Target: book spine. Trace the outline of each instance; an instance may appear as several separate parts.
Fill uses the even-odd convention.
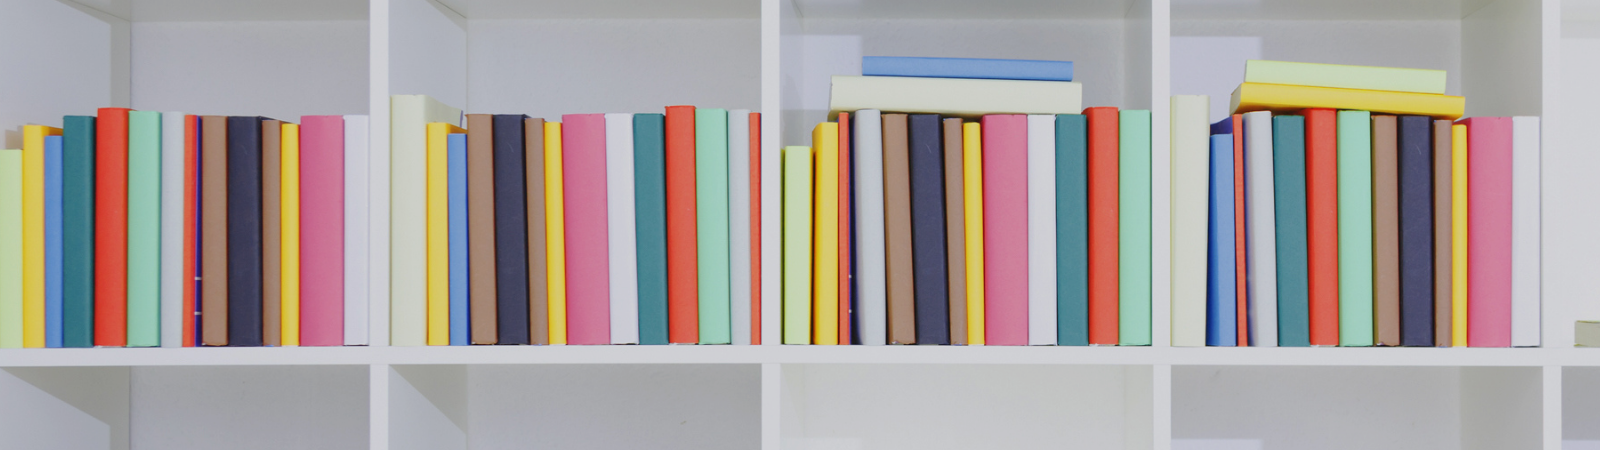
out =
[[[984,213],[982,127],[979,122],[964,122],[962,126],[962,165],[963,179],[965,264],[966,284],[967,338],[968,345],[987,345],[985,282]]]
[[[1511,345],[1512,310],[1513,198],[1514,133],[1512,119],[1503,117],[1478,117],[1461,121],[1467,126],[1468,192],[1467,304],[1468,316],[1467,330],[1468,347],[1506,347]]]
[[[282,134],[283,122],[269,119],[261,121],[261,187],[262,203],[261,218],[262,234],[260,238],[263,250],[262,259],[262,300],[263,346],[281,346],[283,325],[282,258],[282,171]]]
[[[372,274],[388,282],[371,292],[374,300],[389,299],[390,341],[394,346],[419,346],[428,344],[427,269],[427,134],[426,97],[418,95],[396,95],[391,100],[390,150],[386,153],[380,149],[374,152],[374,164],[386,164],[390,169],[387,186],[374,190],[374,216],[388,223],[388,227],[375,227],[388,233],[389,242],[374,243],[374,261],[388,266],[387,272],[374,265]],[[388,155],[388,161],[381,161],[383,155]],[[378,260],[379,254],[388,258]]]
[[[23,129],[22,170],[22,225],[23,238],[22,255],[23,296],[21,306],[22,328],[22,346],[26,348],[42,348],[46,346],[46,316],[45,193],[45,139],[47,135],[60,135],[60,129],[38,125],[24,125]]]
[[[763,294],[761,281],[763,276],[761,249],[766,245],[762,237],[761,225],[763,218],[761,207],[761,200],[764,195],[761,186],[763,166],[761,160],[762,146],[760,113],[749,113],[748,122],[750,129],[749,160],[750,168],[749,177],[751,197],[751,275],[752,279],[751,296],[751,345],[762,345],[762,327],[763,317],[762,308]]]
[[[1452,214],[1451,245],[1451,310],[1452,332],[1450,340],[1452,347],[1465,347],[1469,345],[1469,281],[1469,196],[1469,133],[1467,124],[1459,123],[1452,125],[1451,168],[1451,210]]]
[[[301,242],[300,181],[300,129],[298,124],[282,123],[282,150],[280,175],[281,239],[280,244],[281,260],[281,346],[301,346],[301,314],[302,310],[300,248]],[[269,253],[275,249],[268,248]]]
[[[44,333],[45,347],[54,348],[63,347],[62,308],[62,236],[62,186],[62,155],[63,137],[58,134],[44,137],[44,232],[45,278]],[[172,327],[177,329],[181,339],[182,327]]]
[[[469,259],[466,263],[467,291],[471,329],[469,340],[472,344],[492,345],[499,344],[497,275],[500,270],[496,251],[498,210],[497,195],[496,152],[497,139],[494,116],[489,114],[467,114],[466,153],[466,211],[468,216],[465,222],[468,248],[465,253]],[[519,135],[514,137],[519,143],[523,137]]]
[[[1281,115],[1272,118],[1271,167],[1273,171],[1273,214],[1275,218],[1272,228],[1275,233],[1275,271],[1276,291],[1267,295],[1275,295],[1277,302],[1277,345],[1287,347],[1305,347],[1310,345],[1310,322],[1308,272],[1306,155],[1305,120],[1303,116]]]
[[[425,299],[426,323],[426,346],[449,346],[450,328],[448,172],[448,159],[450,134],[464,133],[459,127],[444,122],[434,122],[426,124],[426,203],[425,207],[426,223],[426,295]]]
[[[1541,121],[1539,117],[1519,116],[1512,118],[1512,212],[1511,299],[1512,305],[1511,316],[1512,320],[1511,345],[1517,347],[1536,347],[1541,345],[1541,230],[1540,181],[1541,159]]]
[[[983,132],[985,274],[986,344],[991,345],[1026,345],[1028,336],[1027,267],[1029,249],[1027,239],[1027,123],[1024,115],[987,115],[982,118]]]
[[[373,161],[368,146],[369,117],[363,115],[345,115],[343,119],[343,140],[342,145],[345,189],[343,227],[344,252],[343,305],[343,345],[367,345],[369,341],[368,318],[370,274],[373,266],[369,262],[369,231],[376,222],[370,219],[369,202],[375,201],[372,189],[373,178],[369,173]]]
[[[23,298],[24,283],[23,268],[24,264],[23,199],[23,152],[19,150],[0,150],[0,348],[22,348],[24,339]]]
[[[813,257],[814,270],[812,274],[813,291],[811,343],[817,345],[838,345],[839,289],[840,284],[839,271],[839,185],[838,123],[822,122],[813,129],[812,141],[815,154],[814,208],[812,229],[814,234]]]
[[[642,345],[664,345],[669,343],[668,300],[669,279],[668,266],[667,215],[664,140],[664,116],[660,114],[635,114],[633,118],[635,199],[637,204],[636,219],[637,234],[639,338]]]
[[[910,165],[914,292],[917,343],[923,345],[949,345],[949,331],[945,236],[944,183],[941,165],[942,157],[939,116],[928,114],[909,115],[909,159]]]
[[[129,108],[100,108],[96,127],[96,228],[94,338],[94,346],[122,347],[126,345],[127,323],[128,167]]]
[[[810,147],[790,146],[782,150],[783,164],[783,261],[783,340],[783,344],[802,345],[811,344],[811,277],[812,235],[811,231],[812,195],[811,187],[813,155]]]
[[[160,320],[161,216],[161,113],[148,111],[129,111],[127,166],[127,275],[127,318],[126,345],[130,347],[155,347],[160,345]]]
[[[1208,173],[1210,137],[1207,119],[1210,98],[1205,96],[1179,95],[1171,98],[1170,142],[1171,216],[1171,272],[1170,276],[1171,318],[1171,345],[1183,347],[1205,346],[1206,333],[1207,227]]]
[[[600,114],[563,115],[563,159],[566,250],[567,254],[567,325],[568,343],[578,345],[599,345],[609,343],[609,290],[607,237],[605,127],[604,116]]]
[[[696,214],[699,309],[699,344],[727,344],[731,342],[729,245],[728,238],[728,120],[727,111],[722,109],[697,109],[695,113]]]
[[[228,237],[229,225],[229,171],[228,120],[227,116],[202,116],[201,121],[200,141],[201,185],[199,202],[201,206],[200,255],[201,286],[199,310],[201,314],[200,331],[203,346],[228,346],[229,276],[228,267],[230,256]]]
[[[1452,120],[1432,120],[1432,170],[1433,252],[1433,289],[1432,294],[1434,323],[1433,346],[1446,347],[1452,346],[1453,325],[1452,320],[1453,276],[1453,159]]]
[[[1087,213],[1088,235],[1088,304],[1089,344],[1094,345],[1114,345],[1118,342],[1119,262],[1119,179],[1119,136],[1118,113],[1115,107],[1095,107],[1084,110],[1088,122],[1087,137],[1087,168],[1088,196]]]
[[[639,289],[636,223],[634,140],[633,129],[633,115],[625,113],[604,114],[605,134],[608,269],[610,301],[610,344],[639,344]]]
[[[546,279],[548,284],[547,297],[547,309],[549,345],[564,345],[568,343],[567,324],[567,285],[563,145],[563,124],[559,122],[545,122],[544,127],[545,207],[546,234],[545,238],[547,265]]]
[[[851,157],[850,150],[851,132],[848,113],[841,112],[837,118],[838,128],[837,144],[839,151],[838,167],[840,178],[838,193],[838,221],[836,225],[840,236],[838,250],[840,255],[838,269],[838,307],[836,316],[838,341],[842,346],[852,344],[852,335],[851,325],[854,286],[852,261],[854,257],[852,250],[853,228],[852,224],[851,205],[853,175],[851,171]]]
[[[1304,111],[1306,143],[1306,178],[1308,257],[1308,291],[1310,346],[1335,346],[1340,344],[1340,246],[1339,222],[1340,218],[1339,141],[1337,112],[1329,109],[1309,109]]]
[[[1232,134],[1212,134],[1211,145],[1209,199],[1209,238],[1208,265],[1206,346],[1238,346],[1236,308],[1236,261],[1234,223],[1234,155]]]
[[[227,233],[228,258],[225,270],[228,274],[227,333],[229,346],[263,346],[263,340],[263,208],[263,169],[262,117],[227,117],[228,224]]]
[[[1375,301],[1374,313],[1378,346],[1401,346],[1401,273],[1400,224],[1398,122],[1396,117],[1391,115],[1376,115],[1371,117],[1372,198],[1373,262],[1373,278]]]
[[[547,242],[546,161],[546,122],[541,118],[524,118],[523,123],[523,147],[525,202],[525,234],[527,241],[525,256],[527,260],[527,314],[529,343],[535,345],[547,345],[551,344],[550,315],[549,247]]]
[[[1338,213],[1339,346],[1370,346],[1374,344],[1373,237],[1373,208],[1371,128],[1370,113],[1363,111],[1338,111],[1337,159]]]
[[[1055,235],[1056,271],[1053,275],[1057,288],[1057,343],[1064,346],[1089,346],[1089,289],[1088,284],[1089,262],[1088,213],[1088,124],[1086,115],[1076,114],[1055,115],[1055,161],[1053,169],[1055,173]]]
[[[469,224],[468,149],[468,134],[449,134],[447,147],[448,273],[449,334],[448,345],[463,346],[473,343],[469,331],[476,327],[469,326],[469,306],[472,301],[470,262]],[[469,127],[473,123],[468,117]]]
[[[299,270],[301,287],[300,344],[310,346],[338,346],[344,342],[346,274],[347,260],[345,232],[346,210],[345,119],[341,116],[307,116],[302,118],[299,158],[300,185],[297,189],[300,211]]]
[[[877,110],[861,110],[854,113],[854,165],[858,174],[855,216],[859,242],[886,243],[886,231],[883,136],[882,116]],[[858,286],[857,299],[857,314],[860,339],[864,345],[885,345],[887,336],[887,272],[885,247],[881,245],[860,246],[856,274]]]
[[[669,342],[676,344],[694,344],[699,342],[699,291],[696,196],[696,115],[694,106],[668,106],[664,115],[665,129],[665,167],[668,273],[668,300]]]
[[[1247,284],[1243,286],[1249,300],[1250,330],[1250,343],[1255,346],[1270,347],[1278,346],[1277,273],[1275,216],[1272,116],[1269,111],[1244,113],[1246,192]]]
[[[63,120],[62,168],[63,172],[62,202],[63,216],[62,220],[63,240],[62,263],[62,338],[64,347],[89,347],[93,345],[96,271],[94,261],[97,251],[95,243],[97,210],[94,198],[97,186],[96,169],[96,118],[92,116],[65,116]]]
[[[968,331],[965,223],[966,219],[963,165],[963,143],[962,118],[945,118],[941,120],[943,137],[943,163],[946,236],[950,330],[951,345],[969,345]]]
[[[1397,140],[1399,238],[1400,343],[1405,346],[1430,347],[1435,345],[1434,264],[1434,234],[1436,229],[1434,221],[1433,180],[1434,149],[1432,140],[1433,128],[1430,119],[1424,116],[1402,116],[1398,119]]]
[[[160,292],[159,341],[161,347],[183,347],[185,328],[182,324],[193,314],[185,314],[185,287],[193,281],[192,273],[185,271],[185,247],[189,240],[185,239],[185,170],[186,116],[180,112],[168,112],[161,115],[160,186],[160,271],[158,283]]]
[[[916,344],[914,255],[912,233],[913,228],[908,116],[904,114],[883,114],[882,127],[884,164],[887,294],[888,344]]]
[[[1119,117],[1119,321],[1119,345],[1134,346],[1151,346],[1152,270],[1152,169],[1151,110],[1123,110]]]
[[[862,74],[868,76],[881,76],[1023,80],[1072,81],[1073,71],[1073,61],[1010,60],[1000,59],[946,58],[871,56],[862,57]]]
[[[1028,240],[1030,244],[1028,268],[1029,345],[1058,345],[1058,314],[1056,219],[1056,115],[1028,115],[1027,120],[1027,164]]]
[[[748,182],[751,161],[748,110],[733,110],[729,112],[728,131],[729,229],[730,269],[730,305],[731,343],[735,345],[750,345],[752,333],[751,301],[753,277],[742,269],[750,266],[753,262],[751,250],[754,241],[751,234],[751,200],[752,187]],[[630,164],[627,175],[632,175],[633,168]],[[629,189],[633,189],[631,176],[629,176]],[[629,208],[629,215],[633,213],[633,208]]]
[[[200,232],[202,224],[200,218],[200,197],[199,190],[202,181],[200,177],[200,134],[201,118],[195,115],[185,115],[184,120],[185,141],[184,150],[184,216],[183,220],[184,234],[184,280],[183,284],[184,296],[182,329],[183,335],[182,346],[191,347],[202,345],[198,337],[201,278],[199,259]]]
[[[1233,153],[1233,209],[1234,257],[1235,328],[1236,346],[1250,346],[1249,342],[1247,283],[1246,277],[1248,260],[1245,212],[1245,179],[1244,128],[1242,114],[1234,114],[1230,116]]]
[[[524,182],[526,134],[524,128],[527,116],[519,115],[496,115],[492,117],[490,167],[477,167],[493,174],[493,182],[480,188],[492,191],[484,206],[478,206],[472,197],[475,180],[470,130],[467,161],[468,181],[468,260],[472,305],[481,305],[496,335],[493,341],[500,344],[530,344],[529,259],[527,197]],[[471,236],[480,221],[492,221],[491,231],[486,234],[493,257],[484,260],[477,252],[483,247],[473,245]],[[476,276],[481,271],[497,271],[490,281]],[[470,323],[478,325],[478,311],[469,307]],[[474,207],[491,208],[486,214],[476,213]],[[479,302],[479,296],[492,296],[488,302]],[[485,291],[480,291],[479,286],[485,286]]]

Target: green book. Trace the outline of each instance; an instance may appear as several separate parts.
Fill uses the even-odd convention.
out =
[[[96,116],[65,116],[63,120],[62,191],[62,309],[63,347],[93,347],[94,239],[95,176],[96,156]]]
[[[1119,116],[1119,343],[1125,346],[1151,346],[1152,260],[1152,163],[1151,110],[1122,110]]]
[[[23,344],[22,281],[22,184],[22,151],[14,150],[0,150],[0,348],[21,348]]]
[[[130,111],[129,115],[128,136],[128,186],[127,343],[127,347],[154,347],[160,345],[160,263],[161,113],[153,111]]]
[[[1247,60],[1244,82],[1338,88],[1435,94],[1444,94],[1446,89],[1446,71],[1438,70],[1290,62],[1283,61]]]
[[[782,300],[783,344],[810,345],[811,325],[811,243],[812,185],[813,167],[812,148],[803,146],[790,146],[783,149],[782,162]]]
[[[1087,213],[1087,124],[1085,116],[1078,114],[1062,114],[1056,116],[1056,154],[1055,164],[1056,194],[1057,346],[1088,346],[1088,292],[1087,281],[1088,259]]]
[[[695,109],[696,201],[698,268],[699,344],[731,344],[731,297],[729,197],[728,113],[723,109]]]
[[[1337,124],[1338,144],[1338,222],[1339,326],[1340,346],[1372,346],[1374,341],[1373,228],[1371,130],[1370,112],[1365,111],[1339,111]]]
[[[1273,160],[1276,257],[1278,345],[1285,347],[1309,347],[1309,303],[1306,188],[1305,120],[1303,116],[1280,115],[1273,117]]]
[[[664,114],[634,114],[633,121],[637,248],[639,334],[640,345],[665,345],[669,343],[668,331],[667,294],[668,287],[665,201]]]

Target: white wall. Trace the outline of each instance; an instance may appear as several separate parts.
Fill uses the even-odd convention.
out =
[[[4,148],[19,148],[21,143],[19,128],[26,123],[60,126],[64,115],[93,115],[98,107],[113,106],[112,89],[113,84],[112,69],[113,28],[112,23],[80,11],[61,2],[29,0],[0,0],[0,31],[0,64],[4,67],[0,75],[0,129],[5,130]]]
[[[132,375],[131,423],[133,448],[138,449],[326,449],[334,450],[366,448],[368,438],[368,366],[250,366],[192,367],[134,367]]]

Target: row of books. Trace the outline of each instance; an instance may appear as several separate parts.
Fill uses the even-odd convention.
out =
[[[389,215],[391,334],[392,345],[551,344],[760,344],[760,198],[760,113],[669,105],[663,113],[569,114],[557,122],[520,115],[466,114],[423,95],[392,97]]]
[[[25,125],[22,150],[0,150],[0,347],[171,347],[205,345],[366,345],[365,275],[367,117],[363,116],[304,116],[299,124],[259,117],[200,116],[102,107],[96,116],[65,116],[61,127]]]

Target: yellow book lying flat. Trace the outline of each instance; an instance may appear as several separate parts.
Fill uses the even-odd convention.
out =
[[[280,221],[281,270],[280,274],[281,296],[280,342],[282,346],[300,346],[300,166],[299,125],[285,122],[281,124],[280,191]]]
[[[562,148],[562,124],[558,122],[544,122],[545,191],[547,256],[547,308],[549,324],[549,344],[554,345],[567,345],[566,298],[566,274],[564,236],[564,188]]]
[[[23,279],[22,290],[23,348],[45,348],[45,298],[44,159],[45,136],[58,136],[62,134],[62,129],[38,125],[24,125],[23,130],[22,169],[22,254],[23,258],[22,273]]]
[[[1458,96],[1318,87],[1255,83],[1246,83],[1241,84],[1232,94],[1231,109],[1235,114],[1263,110],[1289,113],[1308,108],[1326,108],[1369,111],[1374,113],[1420,115],[1452,120],[1459,118],[1464,114],[1465,98]]]
[[[448,134],[465,133],[464,129],[449,123],[427,123],[426,146],[426,266],[427,279],[426,298],[426,345],[449,346],[449,331],[448,190],[447,166]]]
[[[817,125],[813,132],[813,147],[815,151],[815,168],[813,228],[814,237],[813,254],[815,270],[813,274],[813,345],[835,345],[839,344],[839,263],[839,187],[840,183],[838,137],[838,123],[823,122]]]

